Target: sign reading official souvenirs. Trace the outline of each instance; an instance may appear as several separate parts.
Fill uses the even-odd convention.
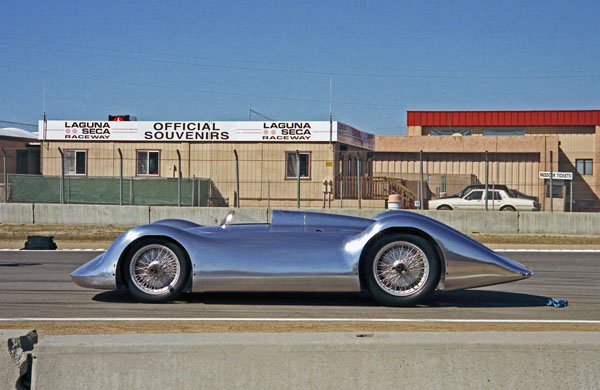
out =
[[[338,122],[318,121],[242,122],[168,121],[153,122],[149,121],[75,121],[71,120],[59,121],[54,120],[46,122],[39,121],[39,139],[50,141],[117,141],[200,142],[316,142],[338,141],[372,150],[374,146],[374,136]]]

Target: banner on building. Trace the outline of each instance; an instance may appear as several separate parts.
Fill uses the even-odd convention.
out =
[[[374,145],[374,136],[360,131],[338,122],[318,121],[246,122],[218,121],[214,122],[194,121],[82,121],[68,120],[64,121],[46,121],[44,133],[44,122],[39,122],[39,136],[41,140],[45,132],[46,141],[125,141],[164,142],[315,142],[339,141],[352,145],[372,149]]]

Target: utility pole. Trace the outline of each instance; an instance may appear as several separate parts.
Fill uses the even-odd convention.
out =
[[[329,142],[331,145],[332,141],[333,128],[332,121],[332,78],[330,77],[329,106],[329,112],[330,132],[330,137]]]
[[[550,183],[550,211],[553,212],[553,173],[552,160],[553,154],[551,150],[550,152]]]

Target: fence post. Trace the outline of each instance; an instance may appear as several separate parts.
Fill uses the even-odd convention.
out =
[[[238,156],[237,151],[235,148],[233,151],[235,156],[236,164],[235,163],[236,169],[236,185],[235,204],[238,209],[240,206],[239,186],[239,160]]]
[[[64,154],[61,148],[59,147],[58,146],[58,150],[61,156],[61,169],[60,188],[60,203],[64,205]]]
[[[0,149],[2,150],[3,156],[3,170],[4,190],[4,203],[8,203],[8,188],[7,167],[7,161],[6,152],[3,146]]]
[[[553,177],[552,156],[552,151],[550,151],[550,211],[553,212]]]
[[[133,205],[133,179],[134,178],[130,177],[129,195],[129,204],[132,205]]]
[[[340,178],[340,208],[343,208],[343,193],[344,187],[343,189],[344,178],[343,176],[339,176]]]
[[[206,203],[206,207],[212,207],[213,205],[212,201],[213,197],[213,184],[211,180],[209,178],[207,182],[208,184],[208,198]],[[200,207],[200,192],[198,189],[198,204]]]
[[[192,193],[191,202],[191,206],[194,207],[195,199],[195,188],[196,180],[195,175],[193,175],[192,182]]]
[[[300,208],[300,155],[298,150],[296,150],[297,164],[296,163],[297,173],[297,208]]]
[[[424,187],[423,168],[423,152],[424,151],[420,150],[420,200],[420,209],[423,210],[424,208],[423,201],[424,203]]]
[[[486,149],[485,154],[485,210],[488,211],[488,199],[487,195],[488,191],[489,171],[488,151]]]
[[[270,208],[270,179],[267,183],[267,191],[268,201],[267,208]]]
[[[177,152],[178,160],[178,207],[181,207],[181,180],[182,176],[181,171],[181,157],[179,149],[177,149],[176,152]]]
[[[118,151],[120,159],[120,178],[119,185],[120,183],[119,198],[119,205],[123,205],[123,158],[122,153],[120,148],[118,148]]]
[[[358,152],[357,153],[357,181],[358,197],[357,195],[358,203],[358,209],[361,209],[361,182],[360,177],[361,179],[360,164],[360,158]]]
[[[568,182],[570,182],[570,188],[569,205],[569,212],[572,212],[573,198],[573,181],[572,179]]]

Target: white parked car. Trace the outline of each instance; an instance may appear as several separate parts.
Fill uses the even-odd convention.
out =
[[[429,210],[485,210],[485,189],[474,189],[464,194],[462,197],[450,197],[437,199],[429,201]],[[539,203],[533,199],[511,197],[505,190],[488,189],[488,210],[513,211],[538,211],[540,207]]]

